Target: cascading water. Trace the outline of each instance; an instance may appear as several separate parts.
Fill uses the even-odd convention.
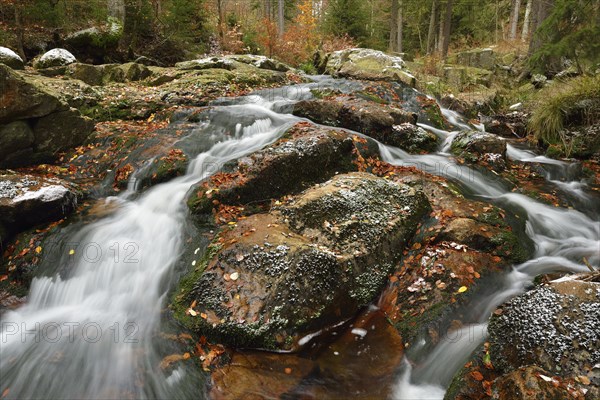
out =
[[[64,254],[58,263],[70,271],[67,275],[40,276],[33,281],[27,304],[17,310],[3,314],[0,341],[0,392],[9,398],[198,398],[198,382],[184,378],[192,372],[179,368],[167,375],[159,368],[160,358],[154,341],[175,265],[182,251],[187,214],[184,198],[191,186],[218,170],[221,165],[255,151],[276,140],[293,123],[302,120],[286,113],[294,102],[311,97],[311,87],[353,91],[362,85],[357,82],[320,78],[316,83],[278,89],[242,98],[216,101],[204,120],[186,139],[194,143],[199,154],[190,165],[186,175],[155,187],[139,196],[133,179],[127,194],[109,200],[118,206],[112,215],[79,229],[68,241],[79,244],[72,254]],[[508,298],[524,291],[536,275],[552,271],[583,271],[582,256],[597,264],[600,232],[597,220],[579,211],[549,207],[522,195],[511,193],[496,175],[457,164],[447,153],[455,133],[418,124],[444,139],[439,153],[425,155],[411,155],[399,149],[380,144],[381,157],[389,163],[414,166],[424,171],[451,179],[468,195],[519,211],[527,218],[526,233],[537,245],[535,258],[514,268],[494,290],[473,299],[470,323],[434,347],[419,343],[413,347],[426,349],[401,365],[394,397],[400,399],[442,398],[449,381],[465,360],[484,340],[486,323],[493,309]],[[513,159],[553,166],[564,172],[570,164],[545,158],[509,145],[508,156]],[[549,172],[546,178],[576,196],[586,199],[585,183],[566,180],[569,174],[558,177]],[[472,129],[470,125],[454,112],[443,110],[444,114],[457,130]]]
[[[202,134],[213,134],[214,145],[192,162],[185,176],[155,187],[134,201],[127,200],[131,191],[118,200],[119,208],[112,216],[82,228],[69,242],[80,244],[60,260],[61,265],[70,264],[71,275],[63,279],[59,276],[34,278],[27,305],[2,316],[0,375],[0,391],[10,398],[173,398],[180,397],[185,390],[179,385],[168,386],[177,379],[163,375],[159,367],[160,359],[153,347],[151,338],[157,327],[167,291],[171,272],[180,255],[186,216],[185,195],[192,185],[215,171],[224,163],[255,151],[276,140],[296,118],[275,113],[268,108],[273,104],[264,101],[251,104],[216,108],[211,111],[211,119],[199,128]],[[226,132],[234,133],[234,137],[226,137]],[[248,122],[243,126],[241,115]],[[197,396],[197,391],[187,395]],[[80,254],[82,246],[87,250]]]

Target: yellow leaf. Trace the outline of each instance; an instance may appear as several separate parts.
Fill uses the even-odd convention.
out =
[[[458,293],[462,293],[467,291],[469,289],[465,286],[463,286],[458,289]]]
[[[69,255],[74,255],[75,254],[75,250],[74,249],[70,249],[72,250],[69,250]]]
[[[37,246],[35,249],[35,251],[38,255],[39,254],[42,252],[42,248],[41,246]]]

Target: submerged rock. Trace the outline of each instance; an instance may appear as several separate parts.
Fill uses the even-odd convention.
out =
[[[24,63],[21,57],[16,53],[10,49],[5,47],[0,46],[0,63],[9,66],[10,68],[19,70],[24,69]]]
[[[429,204],[422,192],[408,186],[394,183],[364,172],[338,176],[327,182],[309,189],[267,214],[257,214],[242,220],[232,229],[222,230],[218,244],[203,265],[187,277],[176,300],[177,317],[189,327],[232,346],[291,350],[299,337],[350,318],[377,296],[405,245],[410,239],[419,221],[429,211]]]

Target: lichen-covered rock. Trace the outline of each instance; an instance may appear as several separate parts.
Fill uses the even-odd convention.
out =
[[[4,237],[0,238],[0,244],[5,242],[13,235],[31,227],[47,222],[59,220],[69,214],[77,204],[77,199],[80,194],[76,187],[64,181],[54,178],[47,178],[38,176],[24,175],[7,171],[0,171],[0,226],[4,226],[5,232]]]
[[[4,47],[0,46],[0,63],[8,66],[13,69],[19,70],[24,69],[24,63],[21,57],[9,48]]]
[[[231,70],[235,69],[235,64],[231,60],[217,57],[209,57],[195,60],[181,62],[176,64],[176,68],[184,70],[199,70],[216,68],[221,69]]]
[[[226,60],[232,60],[240,63],[247,64],[251,65],[257,68],[281,72],[287,72],[292,69],[288,66],[278,61],[267,57],[259,55],[246,54],[244,55],[230,55],[223,58]]]
[[[56,48],[47,52],[40,57],[35,64],[36,69],[41,69],[53,67],[64,66],[77,62],[75,56],[65,49]]]
[[[68,109],[60,100],[38,86],[30,80],[26,80],[21,76],[6,66],[0,64],[0,86],[2,89],[0,92],[0,123],[5,123],[14,120],[41,117],[49,114],[53,112]]]
[[[93,122],[88,118],[82,117],[77,110],[72,109],[65,103],[32,78],[25,79],[4,65],[0,65],[0,85],[3,89],[0,93],[0,123],[6,124],[0,130],[0,167],[10,167],[26,165],[34,163],[51,161],[58,152],[79,145],[87,138],[94,128]]]
[[[493,50],[489,48],[483,49],[475,49],[458,53],[454,57],[449,60],[450,63],[455,62],[458,64],[482,69],[493,70],[495,66],[496,62],[496,55]]]
[[[330,178],[335,174],[357,170],[356,160],[361,155],[366,158],[378,154],[376,145],[363,139],[355,138],[345,132],[318,127],[312,124],[300,123],[291,128],[280,140],[265,149],[238,160],[231,170],[214,176],[193,190],[188,203],[193,214],[207,214],[220,204],[237,205],[265,201],[304,189],[311,184],[322,182]]]
[[[324,73],[330,74],[335,77],[345,77],[357,79],[372,80],[380,80],[401,82],[412,87],[416,85],[415,77],[406,70],[404,60],[400,57],[388,55],[380,51],[362,48],[354,48],[334,52],[328,55]]]
[[[267,214],[256,214],[240,221],[233,229],[224,229],[219,236],[220,248],[185,279],[176,302],[177,315],[188,327],[233,346],[292,350],[298,337],[350,318],[377,296],[421,218],[429,212],[429,202],[421,191],[365,173],[338,175],[328,182],[309,189]]]
[[[57,112],[50,114],[35,121],[33,125],[33,130],[35,139],[34,144],[34,158],[28,162],[37,161],[45,162],[53,160],[58,152],[72,148],[84,142],[94,128],[94,122],[89,118],[81,116],[79,112],[75,109],[71,109],[65,111]],[[28,160],[24,160],[26,164]]]
[[[485,131],[491,133],[508,138],[521,138],[527,136],[527,122],[530,115],[519,111],[515,111],[510,113],[501,115],[496,115],[484,121]]]
[[[490,133],[477,131],[461,131],[454,139],[451,146],[452,153],[459,157],[461,157],[470,162],[484,161],[495,169],[501,170],[505,168],[505,163],[507,146],[506,141],[496,135]]]
[[[510,371],[523,366],[534,365],[561,376],[586,376],[595,385],[600,385],[600,329],[600,283],[574,280],[557,281],[537,288],[513,299],[506,303],[493,315],[489,325],[492,362],[503,371]]]
[[[417,114],[388,105],[347,96],[340,96],[333,99],[318,99],[301,101],[295,104],[293,111],[294,115],[304,117],[321,124],[355,130],[373,138],[385,144],[396,146],[412,152],[426,152],[434,150],[437,145],[437,137],[430,133],[414,125],[417,121]]]

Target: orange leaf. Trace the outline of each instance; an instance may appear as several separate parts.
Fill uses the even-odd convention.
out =
[[[483,375],[478,371],[473,371],[469,374],[477,381],[482,381],[483,379]]]

